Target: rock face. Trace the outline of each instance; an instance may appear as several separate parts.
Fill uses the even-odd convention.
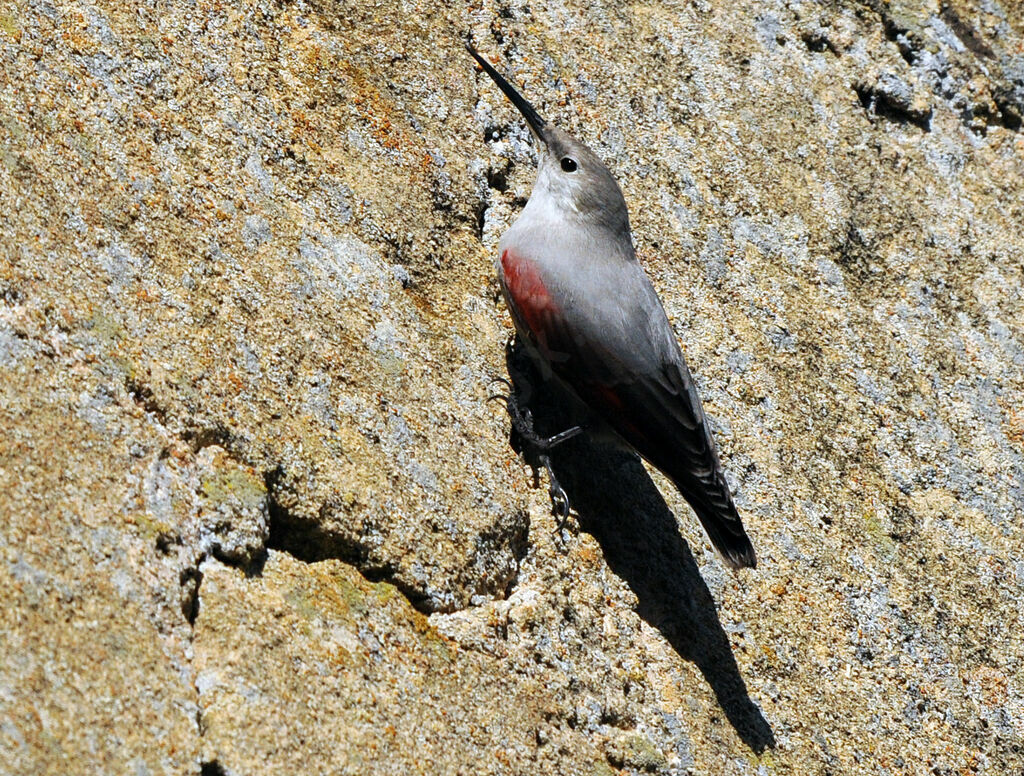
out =
[[[28,0],[0,5],[0,484],[0,772],[24,773],[1007,774],[1024,770],[1024,297],[1024,10],[1015,0],[768,0],[764,2],[420,4],[337,0],[137,3]],[[665,302],[694,371],[760,564],[755,572],[726,573],[683,500],[634,458],[573,439],[554,462],[576,510],[564,532],[512,447],[500,404],[486,401],[489,380],[507,374],[503,343],[511,328],[492,275],[495,245],[530,193],[534,156],[524,124],[461,48],[469,34],[551,119],[589,143],[617,175],[630,206],[638,251]]]

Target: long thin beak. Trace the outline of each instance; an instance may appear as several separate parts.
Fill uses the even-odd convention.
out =
[[[541,117],[530,103],[510,84],[467,42],[466,47],[468,51],[525,118],[532,132],[541,143],[547,145],[546,120]]]

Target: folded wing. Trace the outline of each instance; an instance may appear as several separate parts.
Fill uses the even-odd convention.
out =
[[[552,371],[646,460],[669,476],[697,515],[714,545],[733,567],[755,566],[756,558],[730,494],[696,388],[659,299],[637,263],[623,268],[616,294],[587,295],[598,303],[588,305],[559,293],[557,281],[544,284],[543,305],[528,308],[527,298],[518,306],[514,293],[505,292],[518,327],[544,355]]]

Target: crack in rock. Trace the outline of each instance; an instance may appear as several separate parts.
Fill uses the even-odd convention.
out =
[[[927,132],[931,131],[932,106],[923,95],[915,92],[905,81],[890,73],[881,73],[874,82],[858,81],[853,87],[861,104],[869,115],[876,115],[896,123],[911,124]]]
[[[350,510],[343,494],[312,507],[313,512],[291,508],[299,499],[296,486],[280,463],[262,474],[244,459],[242,436],[221,425],[205,426],[175,417],[150,384],[133,376],[124,382],[130,397],[176,442],[163,451],[151,469],[145,487],[152,495],[156,514],[166,513],[164,520],[154,520],[152,532],[157,549],[164,555],[178,554],[181,565],[181,610],[191,623],[198,610],[199,567],[210,556],[251,576],[260,574],[269,549],[281,550],[306,563],[335,559],[353,566],[371,582],[385,581],[395,586],[415,609],[423,613],[446,612],[487,599],[507,597],[513,589],[528,546],[529,519],[523,511],[486,528],[476,538],[451,585],[464,594],[433,590],[428,580],[419,577],[416,565],[408,568],[376,551],[377,537],[372,526],[360,521],[358,531],[337,518]],[[168,495],[173,481],[186,479],[193,494],[184,522],[176,515],[183,505],[171,506]]]

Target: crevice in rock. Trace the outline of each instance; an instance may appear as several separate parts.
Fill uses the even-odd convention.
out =
[[[518,582],[522,564],[529,551],[530,518],[526,510],[519,510],[512,515],[510,520],[500,521],[480,532],[476,539],[475,560],[479,567],[486,568],[490,571],[486,579],[482,581],[475,593],[489,597],[499,596],[506,600],[512,595]],[[505,548],[511,551],[511,564],[505,563],[503,557]]]
[[[163,406],[157,401],[151,388],[148,384],[132,376],[128,376],[125,380],[125,387],[130,397],[147,412],[152,413],[161,425],[166,425],[167,412]]]
[[[194,620],[198,604],[198,584],[201,577],[198,567],[207,557],[212,556],[224,564],[241,570],[249,577],[260,575],[267,556],[266,543],[258,536],[246,542],[230,541],[232,529],[237,529],[236,519],[244,518],[244,504],[235,504],[236,511],[241,510],[233,516],[213,513],[214,521],[202,526],[200,544],[194,548],[195,556],[181,573],[181,585],[187,590],[183,595],[182,610],[190,623]],[[249,468],[243,457],[237,451],[240,439],[221,423],[205,426],[192,425],[177,433],[172,428],[182,428],[157,399],[149,385],[135,378],[130,377],[125,380],[125,386],[133,400],[154,416],[169,434],[185,442],[197,458],[204,449],[215,446],[222,448],[227,459],[245,468]],[[170,555],[181,548],[185,540],[176,528],[158,526],[155,541],[156,548],[162,555]],[[247,483],[227,479],[225,490],[230,493]],[[201,483],[197,490],[197,498],[201,503],[205,498]],[[165,449],[160,457],[168,456],[169,450]]]
[[[182,588],[181,606],[182,612],[190,626],[194,626],[200,607],[199,593],[203,575],[198,567],[204,558],[200,557],[197,561],[195,566],[189,566],[180,572],[179,581]]]
[[[368,550],[349,538],[324,528],[318,520],[294,514],[280,500],[280,483],[284,473],[279,467],[263,475],[268,495],[269,529],[267,548],[287,552],[303,562],[311,563],[329,559],[336,559],[360,568],[368,564]]]
[[[269,535],[266,545],[268,549],[286,552],[296,559],[306,563],[314,563],[330,559],[339,560],[355,568],[371,583],[386,582],[394,586],[416,610],[429,615],[439,609],[423,591],[412,586],[398,576],[396,567],[392,564],[376,562],[369,557],[368,549],[351,538],[325,528],[320,521],[292,513],[279,499],[279,483],[282,473],[280,469],[274,469],[265,475],[268,496],[269,518]]]
[[[222,447],[234,457],[233,448],[235,437],[223,424],[215,423],[214,425],[205,427],[189,427],[181,435],[183,440],[189,444],[193,452],[198,452],[204,448],[216,445]]]
[[[995,87],[993,91],[993,101],[1000,112],[997,116],[993,117],[992,122],[1006,129],[1016,132],[1020,131],[1024,122],[1024,102],[1014,101],[1012,90],[1007,87]]]
[[[885,38],[896,45],[902,58],[910,65],[914,65],[918,58],[918,52],[923,48],[923,43],[917,35],[896,22],[885,10],[884,6],[876,9],[880,14]]]
[[[356,567],[367,580],[374,583],[385,582],[394,586],[406,599],[412,607],[422,614],[427,615],[443,610],[432,603],[431,599],[420,590],[406,583],[396,575],[394,567],[386,566],[364,568]]]
[[[240,460],[236,454],[238,438],[226,426],[218,422],[208,426],[199,426],[186,420],[182,425],[186,427],[176,435],[189,445],[194,454],[204,448],[215,445],[221,446],[233,457]],[[158,399],[149,383],[134,376],[127,376],[124,383],[126,391],[135,402],[147,412],[152,414],[159,423],[168,429],[172,428],[171,413],[162,401]]]
[[[507,136],[509,128],[507,124],[489,124],[484,128],[483,139],[485,143],[497,141],[503,139]]]
[[[481,197],[475,204],[473,209],[475,230],[474,234],[478,241],[482,242],[486,218],[486,214],[489,204],[486,198]]]
[[[252,553],[227,552],[216,540],[197,548],[197,556],[180,573],[181,611],[189,625],[193,626],[199,613],[202,576],[199,566],[209,556],[228,566],[239,569],[249,578],[260,576],[270,549],[287,552],[297,559],[309,563],[335,558],[354,567],[370,582],[386,582],[394,586],[418,612],[428,614],[441,610],[439,604],[422,590],[402,579],[394,564],[372,559],[367,547],[350,537],[324,527],[323,513],[316,519],[295,515],[281,502],[279,482],[283,472],[277,467],[263,477],[267,493],[268,534],[265,542]],[[230,458],[240,463],[245,461],[237,452],[238,438],[222,423],[205,426],[190,425],[175,435],[189,445],[194,454],[212,446],[222,447]],[[124,383],[131,398],[169,430],[173,419],[146,382],[130,376]],[[175,531],[156,536],[157,550],[166,555],[184,540]],[[321,514],[331,506],[324,503]]]
[[[182,537],[177,531],[172,528],[165,529],[159,528],[154,541],[156,549],[163,555],[170,555],[174,552],[176,547],[180,547],[183,543]]]
[[[201,740],[207,731],[203,715],[202,697],[198,687],[194,664],[196,632],[195,624],[200,608],[199,593],[203,575],[198,567],[202,560],[201,556],[194,564],[182,570],[179,576],[182,612],[188,624],[188,647],[184,654],[189,667],[190,685],[195,701],[194,721],[197,738]],[[206,763],[203,763],[201,773],[206,773]]]
[[[911,124],[927,132],[932,131],[930,126],[932,115],[932,111],[930,107],[926,110],[917,110],[904,101],[893,97],[890,93],[877,87],[864,84],[857,84],[853,87],[862,106],[869,115],[875,115],[898,124]]]
[[[934,41],[923,40],[921,31],[910,29],[891,10],[888,3],[881,0],[869,0],[868,5],[879,14],[885,37],[897,46],[903,60],[916,69],[923,67],[928,76],[949,83],[940,87],[941,96],[956,110],[958,106],[955,96],[961,99],[971,90],[963,90],[973,75],[982,75],[988,81],[993,103],[968,99],[969,109],[961,111],[963,123],[975,134],[986,135],[986,129],[996,125],[1017,133],[1024,122],[1024,99],[1019,98],[1020,90],[1000,79],[1000,56],[981,32],[961,16],[952,3],[945,0],[940,4],[938,16],[963,46],[966,55],[953,56],[956,75],[948,79],[949,67],[938,65],[928,52],[934,53]],[[874,106],[878,114],[885,116],[885,110],[893,110],[893,115],[885,117],[900,120],[901,107],[890,100],[878,100]],[[929,132],[930,114],[926,116],[914,116],[912,122]],[[868,109],[864,96],[860,94],[862,103]],[[977,64],[969,62],[972,56]]]
[[[801,39],[808,50],[817,53],[821,53],[829,49],[835,55],[834,48],[826,37],[814,31],[806,31],[801,34]]]
[[[185,540],[177,530],[170,528],[158,532],[155,538],[155,548],[163,555],[171,555],[176,551],[187,554],[184,560],[186,565],[179,572],[179,603],[181,612],[188,626],[189,647],[185,654],[186,661],[192,666],[196,633],[195,626],[200,610],[200,593],[203,577],[200,566],[208,558],[208,550],[200,547],[187,550],[183,547]],[[231,458],[239,460],[237,455],[230,449],[231,434],[223,427],[204,429],[191,428],[183,432],[174,433],[174,420],[165,406],[158,400],[149,384],[137,378],[130,376],[125,379],[125,387],[130,397],[163,427],[169,435],[176,436],[189,444],[194,455],[203,448],[215,444],[220,444]],[[193,672],[191,678],[191,686],[196,705],[195,714],[196,735],[201,740],[206,732],[201,695]],[[215,759],[201,764],[201,775],[225,776],[226,772]],[[166,448],[160,457],[168,455]],[[227,558],[217,558],[227,563]],[[261,555],[267,554],[264,547]]]
[[[181,612],[190,626],[194,625],[200,609],[201,563],[211,557],[227,566],[241,570],[249,578],[261,576],[270,549],[286,552],[302,562],[311,563],[329,559],[339,560],[355,568],[370,582],[392,584],[420,613],[449,612],[457,609],[449,597],[441,598],[429,595],[421,586],[403,577],[397,564],[371,555],[370,548],[357,537],[329,527],[329,516],[338,506],[330,501],[321,505],[319,514],[312,516],[295,514],[282,499],[282,469],[278,467],[263,474],[267,522],[265,540],[256,545],[250,542],[239,548],[236,542],[224,546],[219,540],[220,523],[205,524],[199,545],[190,553],[182,546],[188,541],[175,530],[161,531],[155,538],[156,550],[168,556],[176,550],[190,555],[179,575]],[[170,434],[187,443],[195,455],[212,446],[221,447],[228,458],[247,467],[245,456],[239,453],[240,438],[221,423],[202,426],[177,421],[146,382],[130,376],[125,381],[125,386],[132,399],[154,417]],[[480,537],[479,553],[487,557],[508,542],[515,568],[490,576],[476,592],[481,595],[508,597],[515,588],[520,565],[528,550],[528,518],[520,517],[511,528],[511,534],[496,527]]]
[[[821,53],[828,51],[838,57],[840,53],[837,47],[824,31],[819,29],[801,31],[800,38],[808,50],[817,53]]]
[[[506,160],[504,165],[496,168],[493,164],[488,167],[486,175],[489,188],[501,192],[507,191],[509,187],[508,178],[511,171],[511,163]]]
[[[225,565],[242,571],[247,578],[253,578],[261,576],[268,556],[267,545],[261,548],[251,556],[240,556],[224,552],[219,545],[214,545],[211,550],[212,557]]]
[[[953,6],[947,2],[942,2],[939,11],[939,15],[966,48],[978,57],[989,59],[995,59],[996,55],[988,43],[981,38],[974,29],[961,18]]]

